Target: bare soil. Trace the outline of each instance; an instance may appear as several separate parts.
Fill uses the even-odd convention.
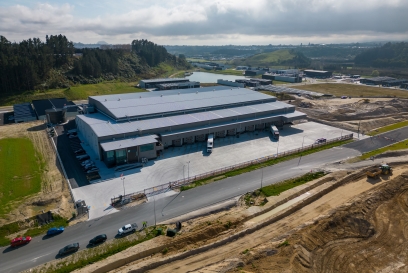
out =
[[[71,218],[74,210],[68,186],[59,167],[55,152],[50,139],[45,131],[45,125],[39,120],[34,122],[22,123],[4,126],[0,126],[0,138],[26,137],[32,141],[35,149],[40,153],[46,162],[46,167],[42,177],[42,183],[41,192],[33,196],[28,197],[23,201],[15,205],[15,209],[0,221],[1,225],[20,220],[51,210],[66,218]]]
[[[329,123],[333,126],[349,130],[357,131],[360,125],[360,132],[368,132],[374,129],[408,119],[408,100],[404,99],[394,98],[390,99],[386,98],[368,98],[368,102],[363,98],[341,99],[325,99],[313,100],[303,97],[290,103],[296,105],[298,110],[307,114],[311,119],[315,119],[324,122]]]

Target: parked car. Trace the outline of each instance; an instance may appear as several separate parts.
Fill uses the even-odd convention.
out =
[[[91,170],[98,170],[98,168],[94,165],[90,165],[92,166],[88,166],[83,168],[85,172],[87,172]]]
[[[18,237],[12,240],[11,239],[10,245],[11,247],[15,247],[27,244],[30,242],[31,242],[32,238],[29,236],[25,236],[27,237]]]
[[[9,121],[13,121],[14,119],[14,115],[10,115],[8,118]]]
[[[99,169],[97,168],[93,168],[88,170],[87,169],[87,174],[95,173],[99,171]]]
[[[326,143],[326,139],[324,138],[319,138],[321,139],[317,139],[315,142],[315,144],[317,144]]]
[[[54,227],[50,228],[47,232],[47,236],[51,236],[55,235],[60,234],[64,231],[64,227]]]
[[[94,245],[105,242],[107,240],[107,236],[106,234],[103,234],[99,235],[90,240],[89,243],[90,245]]]
[[[78,251],[79,247],[79,243],[75,243],[68,245],[63,248],[60,250],[59,251],[58,255],[61,256]]]
[[[83,166],[91,164],[93,164],[93,161],[89,159],[87,160],[85,160],[81,162],[82,167]]]
[[[90,156],[86,154],[84,155],[77,156],[77,159],[82,162],[82,161],[90,159]]]
[[[74,138],[78,138],[78,136],[76,135],[69,135],[70,140],[71,139]]]
[[[86,152],[82,149],[79,149],[73,152],[78,155],[85,153]]]
[[[127,224],[122,227],[118,230],[118,234],[119,236],[123,236],[123,235],[135,232],[137,227],[137,224],[133,223],[135,224]]]

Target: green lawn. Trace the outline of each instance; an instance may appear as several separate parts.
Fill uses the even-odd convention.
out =
[[[393,124],[384,127],[378,128],[380,129],[373,130],[369,133],[366,135],[373,136],[386,132],[401,128],[407,126],[408,126],[408,120],[404,121]]]
[[[399,142],[386,147],[381,148],[364,154],[362,156],[358,157],[360,160],[364,160],[376,155],[381,154],[388,151],[392,151],[399,150],[408,149],[408,140],[404,140],[404,141]]]
[[[313,173],[308,173],[300,177],[295,178],[283,181],[284,182],[263,187],[262,187],[261,192],[267,196],[267,197],[272,196],[277,196],[281,193],[290,189],[306,183],[311,181],[322,177],[325,176],[325,172],[317,172]]]
[[[43,168],[44,164],[38,153],[36,152],[32,143],[29,139],[23,138],[7,138],[3,139],[0,139],[0,216],[8,213],[14,208],[13,203],[23,199],[25,197],[37,193],[41,190],[41,169]]]

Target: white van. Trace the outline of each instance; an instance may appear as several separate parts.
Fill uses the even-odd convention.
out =
[[[213,134],[209,134],[208,136],[207,145],[207,152],[210,153],[212,152],[213,148],[214,136]]]
[[[279,138],[279,132],[276,126],[272,125],[270,128],[273,138],[278,140]]]

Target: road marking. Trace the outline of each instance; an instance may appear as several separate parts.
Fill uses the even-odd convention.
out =
[[[30,260],[31,261],[35,262],[36,260],[40,258],[48,255],[52,253],[53,252],[49,253],[48,253],[41,256],[39,256]]]

